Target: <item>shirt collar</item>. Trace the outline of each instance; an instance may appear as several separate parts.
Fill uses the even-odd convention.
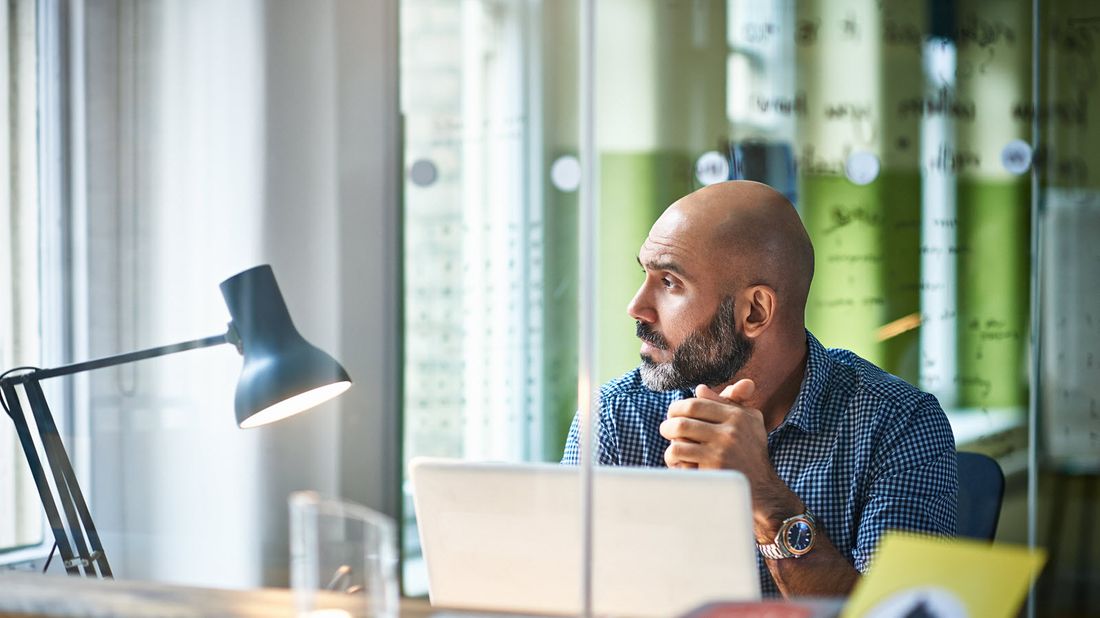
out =
[[[824,421],[825,407],[818,404],[829,380],[833,362],[822,345],[807,329],[806,333],[808,350],[803,380],[797,397],[790,411],[781,425],[794,425],[806,432],[813,433],[820,431]]]

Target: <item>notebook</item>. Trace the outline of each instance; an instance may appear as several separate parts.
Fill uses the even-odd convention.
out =
[[[579,468],[554,464],[504,464],[416,458],[410,468],[421,545],[427,567],[430,599],[433,607],[577,615],[581,611],[582,545]],[[755,600],[760,598],[749,488],[744,476],[736,472],[613,467],[598,467],[594,473],[593,610],[598,614],[642,616],[672,616],[713,600]]]

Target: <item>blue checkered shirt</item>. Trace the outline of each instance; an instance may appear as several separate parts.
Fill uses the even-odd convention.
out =
[[[800,392],[785,420],[768,435],[769,456],[779,477],[802,499],[838,550],[861,572],[868,570],[879,537],[890,528],[951,537],[956,531],[958,489],[955,445],[948,419],[936,399],[846,350],[824,348],[808,331],[808,359]],[[598,437],[600,465],[663,467],[668,442],[658,430],[672,402],[694,396],[691,390],[657,392],[646,389],[636,369],[602,386]],[[579,461],[578,419],[573,419],[562,462],[573,465]],[[777,595],[779,590],[758,553],[761,588],[765,595]]]

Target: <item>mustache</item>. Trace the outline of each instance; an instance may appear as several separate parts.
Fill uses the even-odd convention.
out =
[[[664,337],[649,325],[640,321],[636,321],[636,337],[645,342],[661,350],[667,350],[669,346]]]

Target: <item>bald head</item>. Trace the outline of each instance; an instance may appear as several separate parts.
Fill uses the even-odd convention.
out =
[[[671,205],[653,226],[650,237],[674,235],[689,239],[710,257],[714,268],[724,275],[731,291],[753,285],[764,284],[774,289],[781,306],[780,312],[785,319],[796,319],[801,326],[814,266],[813,249],[808,235],[793,205],[780,193],[765,184],[748,181],[729,181],[708,186],[684,197]]]

